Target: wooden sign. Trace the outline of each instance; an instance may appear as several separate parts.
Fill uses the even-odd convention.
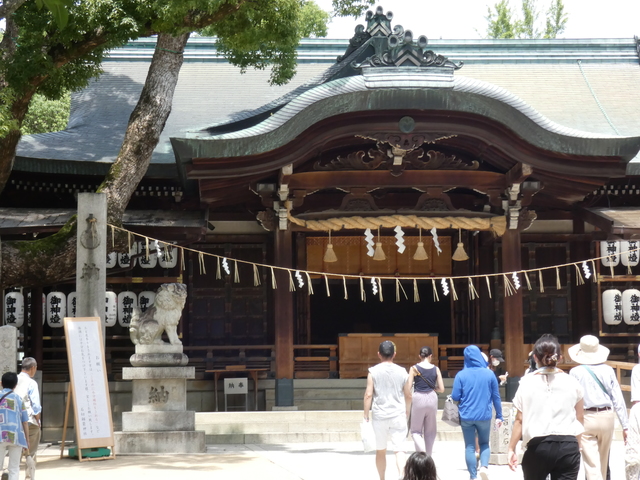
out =
[[[115,443],[114,436],[107,376],[101,322],[100,317],[81,317],[73,318],[65,317],[64,326],[71,383],[70,383],[64,422],[62,447],[63,449],[71,398],[73,400],[74,408],[76,437],[80,461],[114,458],[113,447]],[[111,447],[111,457],[82,458],[82,449],[98,447]]]

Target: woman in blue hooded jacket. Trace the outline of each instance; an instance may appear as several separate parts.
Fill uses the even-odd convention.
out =
[[[492,403],[496,413],[496,423],[500,426],[503,418],[498,383],[493,372],[487,368],[487,363],[483,358],[480,350],[475,344],[464,348],[464,369],[455,376],[453,390],[451,395],[452,399],[459,402],[459,411],[462,431],[465,443],[465,458],[470,476],[472,480],[476,479],[480,475],[481,480],[488,480],[488,466],[490,454],[489,444],[492,414]],[[477,433],[480,450],[480,468],[478,472],[475,451],[475,441]]]

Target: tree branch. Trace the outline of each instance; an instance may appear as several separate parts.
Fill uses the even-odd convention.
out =
[[[0,19],[4,19],[16,11],[20,6],[24,4],[28,0],[4,0],[3,4],[0,7]]]

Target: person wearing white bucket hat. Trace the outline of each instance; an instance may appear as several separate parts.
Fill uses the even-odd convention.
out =
[[[571,359],[581,365],[572,369],[570,373],[581,385],[584,391],[584,426],[585,430],[582,437],[583,458],[587,480],[601,480],[605,479],[615,423],[614,416],[614,409],[623,428],[623,436],[626,443],[628,427],[628,419],[626,407],[620,386],[618,382],[613,368],[605,364],[609,354],[609,349],[599,344],[598,338],[592,335],[586,335],[581,338],[580,343],[569,348],[568,352]]]

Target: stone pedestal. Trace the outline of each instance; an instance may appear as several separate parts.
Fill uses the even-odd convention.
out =
[[[513,426],[517,411],[511,402],[502,402],[503,424],[499,429],[492,429],[490,437],[490,449],[491,453],[489,463],[495,465],[508,465],[508,458],[507,454]],[[491,421],[495,423],[495,414]]]
[[[11,325],[0,326],[0,376],[7,372],[17,372],[17,347],[18,329]]]
[[[195,367],[180,366],[188,363],[188,358],[182,352],[182,345],[136,345],[136,352],[131,358],[132,364],[156,366],[136,366],[123,368],[123,380],[132,380],[132,411],[122,413],[122,432],[115,432],[116,454],[131,453],[205,453],[205,431],[195,431],[195,411],[186,411],[186,379],[195,379]],[[163,361],[170,366],[159,366]]]

